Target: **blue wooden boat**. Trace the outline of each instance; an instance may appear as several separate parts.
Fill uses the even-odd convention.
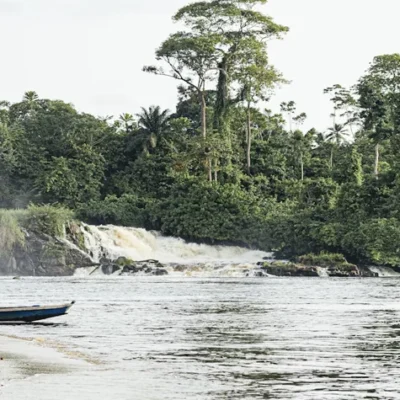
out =
[[[30,322],[37,321],[60,316],[65,315],[75,302],[74,300],[73,302],[65,304],[60,305],[46,306],[41,306],[37,305],[30,307],[10,307],[0,308],[0,322]]]

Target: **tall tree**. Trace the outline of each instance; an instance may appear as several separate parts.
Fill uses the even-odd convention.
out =
[[[367,73],[358,82],[357,89],[361,111],[361,116],[363,120],[364,128],[374,143],[375,149],[374,174],[377,179],[379,175],[380,148],[384,140],[392,138],[394,134],[399,133],[400,121],[400,54],[392,54],[375,57]]]
[[[189,87],[196,91],[199,100],[201,113],[201,132],[204,142],[207,138],[207,115],[206,88],[207,82],[211,81],[215,75],[217,67],[217,53],[216,46],[218,42],[215,36],[201,36],[191,33],[183,32],[179,32],[170,36],[161,46],[156,52],[157,60],[161,61],[169,67],[166,71],[163,66],[148,66],[144,67],[144,71],[158,75],[170,77],[184,83]],[[207,147],[204,152],[207,159],[208,179],[212,182],[212,161],[208,154]]]
[[[333,125],[338,124],[344,119],[343,126],[348,126],[351,134],[354,135],[354,126],[359,125],[359,113],[357,101],[353,92],[353,90],[349,90],[339,84],[336,84],[332,86],[324,89],[324,93],[331,96],[330,100],[333,104],[333,113],[331,114],[333,118]]]
[[[241,60],[232,78],[238,83],[240,95],[245,104],[246,112],[246,137],[247,173],[251,174],[251,157],[252,135],[252,111],[259,101],[267,101],[273,89],[276,84],[285,82],[281,75],[269,64],[266,52],[263,44],[252,39],[250,39],[241,54]]]
[[[346,140],[346,130],[344,126],[344,125],[339,124],[335,123],[333,127],[329,128],[326,136],[326,140],[331,143],[331,144],[330,167],[332,171],[333,167],[334,148],[339,148],[342,143]]]
[[[217,52],[215,47],[218,42],[215,37],[209,37],[199,36],[192,33],[179,32],[170,36],[161,46],[156,52],[157,59],[167,65],[168,69],[166,71],[163,66],[148,66],[144,67],[144,71],[158,75],[165,76],[181,81],[189,87],[196,91],[201,107],[201,131],[203,138],[207,138],[207,117],[206,86],[207,82],[211,81],[215,75],[217,63]]]
[[[297,130],[293,134],[291,138],[294,154],[297,161],[300,167],[300,178],[302,182],[304,179],[304,157],[307,144],[306,142],[306,138],[301,131]]]
[[[281,112],[282,112],[287,115],[289,124],[289,130],[292,134],[293,130],[293,123],[294,115],[296,112],[297,107],[295,102],[294,101],[291,101],[287,102],[282,102],[280,106]]]
[[[288,31],[287,27],[276,24],[271,17],[265,15],[257,10],[257,6],[266,4],[268,0],[211,0],[209,1],[198,1],[181,8],[174,17],[174,20],[182,23],[192,32],[201,37],[213,39],[218,57],[212,61],[217,61],[218,78],[217,89],[217,97],[215,106],[214,119],[215,129],[223,131],[226,126],[226,117],[229,106],[238,102],[240,98],[231,98],[230,87],[233,82],[232,76],[237,65],[241,63],[241,58],[240,54],[251,41],[265,44],[268,39],[281,37],[281,34]]]

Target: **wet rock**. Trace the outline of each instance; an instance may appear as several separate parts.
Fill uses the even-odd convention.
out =
[[[352,264],[347,261],[343,254],[322,252],[319,254],[309,254],[298,257],[297,261],[301,265],[316,267],[325,272],[327,276],[334,277],[358,277],[362,275],[357,265]]]
[[[134,265],[134,261],[128,258],[124,257],[119,257],[118,259],[114,261],[114,263],[122,267],[133,265]]]
[[[133,265],[128,265],[130,266],[126,266],[122,269],[122,273],[125,274],[137,274],[137,273],[142,271],[144,269],[142,268],[137,268],[137,267]]]
[[[111,275],[121,270],[122,267],[120,265],[114,264],[104,264],[106,265],[101,265],[101,267],[103,274],[107,275]]]
[[[356,265],[350,264],[342,264],[334,266],[327,268],[327,272],[330,277],[357,277],[361,276],[360,271]]]
[[[129,275],[142,274],[156,276],[168,275],[168,273],[164,266],[160,262],[156,260],[145,260],[141,261],[131,261],[131,265],[125,265],[121,271],[121,275]]]
[[[7,276],[72,276],[77,268],[91,267],[95,265],[89,256],[78,248],[66,242],[42,233],[32,232],[25,231],[25,246],[14,248],[10,255],[4,255],[0,256],[0,275]]]
[[[263,262],[261,269],[270,275],[286,277],[319,277],[318,267],[310,266],[306,266],[293,263],[288,263],[276,261],[271,262]]]
[[[185,272],[188,268],[187,266],[181,265],[177,265],[173,267],[175,273],[176,272]]]
[[[162,264],[157,260],[149,259],[150,260],[135,261],[134,264],[136,267],[151,268],[164,268],[164,265]]]
[[[167,270],[159,268],[154,271],[153,270],[153,275],[158,276],[163,276],[168,275],[168,274]]]

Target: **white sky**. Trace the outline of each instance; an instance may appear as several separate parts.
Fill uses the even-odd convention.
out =
[[[124,112],[135,113],[142,107],[157,104],[174,110],[176,102],[176,82],[167,78],[152,76],[141,71],[143,64],[154,64],[154,50],[175,28],[170,18],[178,8],[188,3],[188,0],[0,0],[0,27],[1,47],[0,78],[0,98],[18,102],[26,90],[36,90],[40,97],[61,99],[73,103],[79,110],[99,115],[118,115]],[[293,100],[298,104],[298,111],[307,113],[309,117],[306,127],[314,126],[323,131],[330,122],[329,115],[331,111],[328,99],[322,94],[323,88],[339,82],[344,85],[354,84],[375,55],[400,52],[399,45],[400,28],[398,22],[400,4],[397,0],[278,0],[271,0],[264,8],[277,22],[289,26],[291,30],[283,41],[270,43],[270,60],[292,83],[277,93],[272,103],[274,111],[279,111],[279,102]]]

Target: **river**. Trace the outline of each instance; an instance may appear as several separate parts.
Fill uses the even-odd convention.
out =
[[[398,399],[400,380],[400,306],[399,302],[400,286],[397,279],[239,278],[131,277],[51,278],[0,279],[0,288],[4,305],[49,303],[74,300],[78,301],[68,315],[47,323],[27,325],[0,325],[0,334],[33,339],[43,347],[54,347],[71,357],[87,360],[87,368],[26,377],[5,383],[0,389],[0,398],[12,399],[63,400],[144,400],[295,399],[299,400]]]

